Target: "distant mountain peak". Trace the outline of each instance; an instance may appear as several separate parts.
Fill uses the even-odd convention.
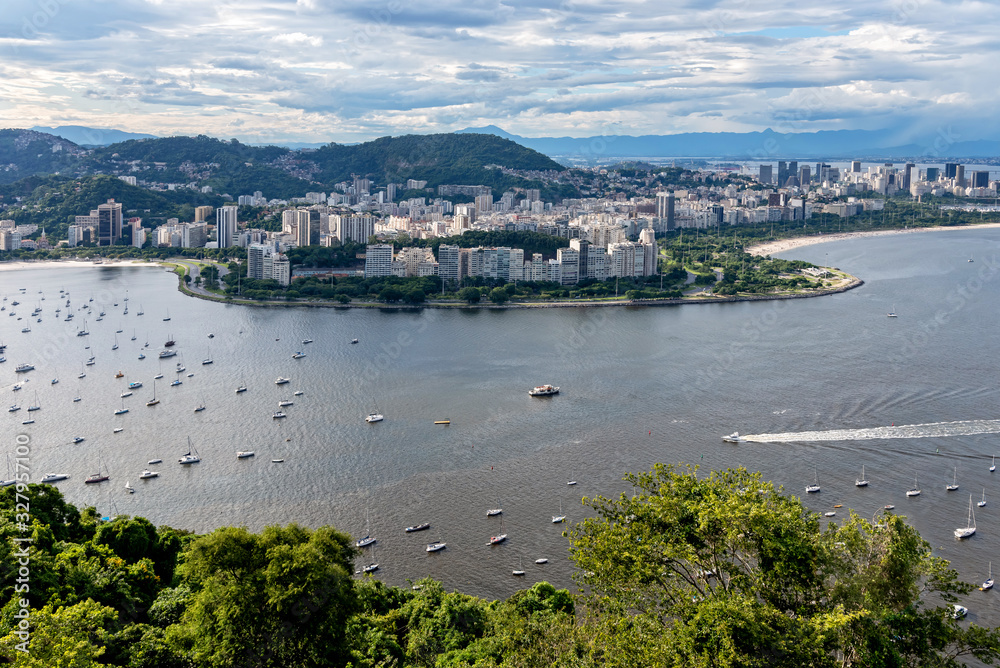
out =
[[[498,136],[510,140],[516,141],[521,138],[517,135],[512,134],[495,125],[487,125],[487,126],[472,128],[471,127],[456,131],[455,134],[489,134]]]
[[[55,127],[43,127],[37,126],[30,129],[34,131],[41,132],[57,136],[82,146],[105,146],[133,139],[145,139],[156,138],[156,135],[129,132],[108,128],[94,128],[76,125],[66,125]]]

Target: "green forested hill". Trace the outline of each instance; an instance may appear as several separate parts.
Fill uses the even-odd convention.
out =
[[[75,169],[80,166],[85,151],[71,142],[49,134],[25,130],[0,129],[0,184],[11,183],[30,176],[40,174],[51,174]]]

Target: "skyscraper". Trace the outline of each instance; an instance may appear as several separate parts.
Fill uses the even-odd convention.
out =
[[[965,171],[965,166],[960,164],[956,166],[956,172],[955,177],[956,185],[962,187],[966,186]]]
[[[777,168],[777,181],[776,183],[778,187],[784,187],[788,177],[788,167],[786,161],[779,161]]]
[[[765,184],[772,184],[772,165],[769,164],[765,165],[763,164],[759,166],[759,174],[758,179],[760,183]]]
[[[945,163],[944,167],[945,171],[945,179],[952,179],[956,178],[957,172],[958,164],[954,163]]]
[[[98,206],[98,246],[108,246],[113,244],[121,238],[122,234],[122,207],[121,203],[116,203],[114,199],[109,199],[107,202]]]
[[[223,206],[216,210],[217,218],[216,225],[217,241],[218,248],[227,248],[233,246],[236,240],[237,218],[238,206]]]
[[[811,182],[811,168],[807,165],[803,165],[799,170],[799,184],[801,188],[808,190],[809,186]]]
[[[976,188],[989,188],[989,171],[974,171],[971,175],[971,187]]]

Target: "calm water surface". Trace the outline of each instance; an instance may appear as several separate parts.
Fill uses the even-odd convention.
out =
[[[58,486],[72,502],[202,532],[224,525],[331,524],[358,537],[372,532],[381,579],[399,586],[428,574],[468,593],[498,598],[541,579],[572,587],[566,540],[550,518],[561,510],[573,522],[587,515],[580,497],[627,491],[621,475],[660,463],[690,462],[709,470],[745,465],[797,494],[817,476],[823,491],[804,500],[818,512],[840,503],[870,518],[888,502],[913,522],[928,541],[970,581],[985,580],[988,561],[1000,552],[1000,478],[988,470],[1000,427],[979,433],[964,423],[948,427],[945,436],[884,437],[881,427],[999,419],[997,379],[1000,230],[970,230],[841,241],[794,250],[784,256],[842,268],[867,281],[859,290],[816,299],[657,308],[506,311],[271,309],[221,305],[181,296],[174,276],[156,267],[48,265],[1,271],[0,342],[8,345],[0,372],[0,394],[23,409],[1,415],[10,453],[16,432],[30,435],[32,478],[53,470],[73,476]],[[998,594],[975,592],[964,602],[977,623],[1000,624]],[[951,532],[966,522],[970,492],[978,502],[984,489],[988,506],[976,509],[978,534],[958,543]],[[786,434],[782,442],[723,443],[719,437],[735,430],[745,434]],[[501,522],[485,513],[499,502],[509,540],[499,547],[486,546]],[[562,386],[557,397],[531,398],[526,390],[542,382]],[[138,474],[152,457],[163,459],[159,479],[139,481]],[[176,464],[189,439],[203,460],[190,468]],[[847,429],[832,440],[796,440],[795,433]],[[102,465],[112,480],[96,486],[82,483]],[[176,340],[177,358],[157,359],[168,337]],[[447,550],[429,555],[422,548],[431,539],[447,541]],[[283,420],[271,418],[282,399],[295,400]],[[427,521],[430,531],[405,535],[403,527]],[[369,426],[362,418],[377,408],[386,421]],[[130,380],[144,383],[130,398],[119,397]],[[22,425],[37,394],[36,424]],[[13,372],[21,361],[37,365],[28,375]],[[905,497],[916,475],[924,494]],[[855,488],[863,463],[871,486]],[[509,574],[521,562],[529,574],[522,580]],[[255,459],[236,460],[237,450],[255,450]],[[957,469],[959,492],[945,492]],[[28,316],[36,305],[42,307],[41,323]],[[128,480],[137,493],[123,493]]]

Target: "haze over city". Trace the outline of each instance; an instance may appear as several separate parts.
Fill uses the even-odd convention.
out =
[[[491,123],[522,136],[544,136],[777,130],[783,132],[853,129],[898,130],[898,143],[923,142],[942,132],[964,140],[998,138],[997,126],[989,113],[997,104],[997,87],[988,85],[998,51],[993,28],[1000,22],[1000,8],[994,3],[945,0],[819,3],[692,0],[667,8],[662,3],[489,0],[359,4],[326,0],[224,2],[111,0],[98,3],[61,0],[13,0],[5,4],[0,46],[0,123],[2,127],[80,125],[165,135],[201,133],[248,142],[354,142],[391,134],[445,132]]]

